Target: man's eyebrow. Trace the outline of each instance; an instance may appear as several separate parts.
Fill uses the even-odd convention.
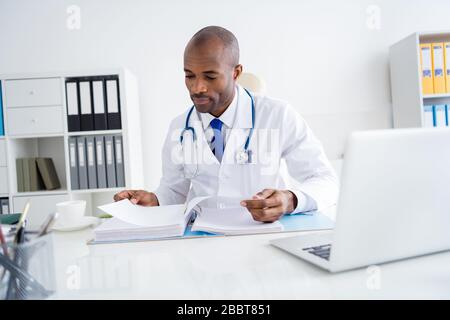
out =
[[[204,71],[201,73],[206,74],[218,74],[220,73],[214,70],[206,70],[208,71]],[[188,69],[184,69],[184,72],[193,73],[192,71]]]
[[[219,72],[212,70],[207,70],[209,71],[205,71],[202,73],[207,74],[205,73],[212,74],[210,73],[215,74],[219,74]]]

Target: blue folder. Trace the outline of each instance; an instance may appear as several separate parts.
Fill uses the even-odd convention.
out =
[[[307,214],[302,213],[289,215],[284,216],[279,220],[284,227],[283,231],[274,233],[292,232],[299,231],[311,231],[328,230],[334,228],[334,221],[322,213],[317,211],[306,213]],[[212,237],[225,236],[221,234],[216,234],[200,231],[191,231],[191,225],[188,225],[183,236],[162,238],[146,239],[139,240],[99,241],[92,240],[87,243],[90,244],[106,244],[111,243],[134,242],[177,239],[197,238],[204,237]],[[239,235],[248,235],[253,233],[241,234]]]

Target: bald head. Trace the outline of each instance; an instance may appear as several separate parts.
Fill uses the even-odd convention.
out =
[[[208,26],[198,31],[191,39],[186,47],[186,51],[194,48],[199,49],[205,49],[211,51],[211,49],[214,49],[216,54],[220,56],[224,61],[228,63],[233,67],[239,64],[239,45],[237,40],[233,33],[226,29],[218,26]]]
[[[221,27],[215,26],[210,26],[202,29],[195,34],[190,40],[185,48],[184,57],[185,82],[190,94],[192,100],[198,112],[207,112],[212,114],[217,117],[221,115],[231,103],[234,97],[235,91],[236,81],[242,72],[242,65],[239,64],[239,46],[236,37],[229,31]]]

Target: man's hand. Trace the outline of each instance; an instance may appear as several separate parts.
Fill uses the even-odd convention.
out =
[[[124,190],[114,195],[114,199],[115,201],[119,201],[125,199],[129,199],[132,203],[137,204],[144,206],[159,206],[159,203],[157,198],[155,194],[151,192],[149,192],[142,190]]]
[[[279,219],[283,215],[294,211],[297,206],[297,198],[291,191],[287,190],[266,189],[256,194],[252,200],[245,200],[241,201],[241,205],[247,208],[252,215],[255,221],[268,222],[273,222]]]

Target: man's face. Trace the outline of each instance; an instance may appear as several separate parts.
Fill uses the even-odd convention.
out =
[[[232,66],[229,62],[223,49],[220,43],[208,42],[210,43],[199,46],[188,45],[185,51],[184,58],[185,83],[191,98],[198,112],[205,113],[210,113],[217,116],[221,114],[232,101],[234,93],[235,82],[239,73],[240,66]]]

